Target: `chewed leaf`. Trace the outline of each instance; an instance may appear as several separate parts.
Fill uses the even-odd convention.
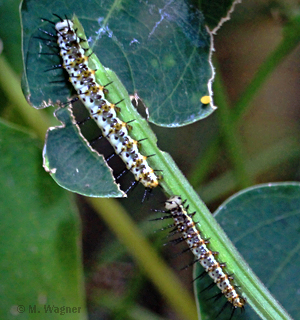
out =
[[[72,122],[72,117],[68,108],[60,109],[55,113],[57,117],[63,124],[63,126],[49,129],[44,149],[44,168],[49,171],[55,181],[61,186],[71,191],[84,195],[98,197],[122,197],[123,194],[114,181],[111,170],[106,164],[104,158],[92,150],[85,141],[83,143],[83,138],[80,134],[78,129]]]
[[[167,3],[159,1],[149,4],[145,2],[123,4],[122,9],[113,14],[107,19],[104,14],[97,31],[91,27],[91,32],[85,31],[91,36],[93,51],[101,53],[101,60],[104,65],[114,70],[118,70],[118,75],[130,94],[136,93],[141,98],[148,110],[150,116],[149,120],[157,125],[166,126],[180,126],[194,122],[211,114],[214,109],[211,102],[203,105],[200,100],[204,96],[210,95],[209,81],[212,77],[212,70],[209,59],[211,43],[210,35],[206,30],[204,17],[198,10],[189,6],[183,1],[175,1]]]
[[[132,171],[136,182],[140,182],[147,188],[155,188],[159,183],[159,178],[149,164],[146,156],[139,151],[145,144],[138,141],[149,139],[155,144],[155,138],[152,132],[145,135],[147,128],[144,124],[144,120],[137,113],[124,86],[111,70],[105,68],[91,51],[86,41],[83,28],[75,15],[72,17],[73,21],[66,19],[64,20],[55,14],[56,18],[60,19],[59,23],[53,22],[47,18],[43,18],[43,21],[47,21],[50,27],[54,25],[56,30],[52,31],[42,29],[38,30],[52,39],[58,34],[57,45],[63,60],[53,66],[53,70],[65,69],[68,73],[75,90],[80,97],[90,116],[102,131],[101,136],[108,140],[127,168],[119,172],[115,177],[118,182],[125,172]],[[68,131],[63,130],[58,132],[53,128],[49,132],[44,151],[45,169],[50,172],[58,183],[69,190],[89,196],[120,196],[120,193],[113,192],[102,183],[102,188],[93,189],[94,185],[97,186],[97,182],[90,185],[89,178],[94,178],[98,175],[86,175],[86,169],[94,166],[89,162],[99,155],[100,165],[105,161],[100,154],[95,154],[89,143],[87,152],[80,152],[80,143],[85,151],[89,140],[83,139],[82,127],[78,130],[69,117],[60,110],[58,114]],[[67,134],[74,134],[78,133],[76,139],[78,151],[70,149],[74,143],[65,145],[59,150],[61,156],[57,157],[57,144],[69,141]],[[48,40],[38,36],[37,39],[49,45]],[[83,171],[84,179],[78,179],[78,175]],[[127,125],[127,121],[131,123],[134,119],[134,127]],[[105,176],[101,178],[110,178],[107,183],[111,183],[111,177]],[[98,151],[103,155],[105,149]],[[133,134],[134,138],[129,135],[128,131]],[[137,131],[140,124],[143,128]],[[107,159],[111,159],[113,155],[109,155]],[[70,161],[70,154],[74,155]],[[87,165],[82,168],[81,163]],[[126,189],[128,191],[134,184]],[[138,138],[141,133],[143,137]],[[55,96],[55,91],[51,95]],[[157,154],[151,152],[150,155]]]
[[[239,0],[217,0],[211,1],[207,0],[209,1],[201,1],[201,8],[200,8],[203,13],[204,17],[205,15],[206,22],[210,30],[215,33],[219,28],[222,24],[225,21],[230,19],[230,15],[234,9],[236,4],[242,2]]]
[[[104,66],[115,71],[129,93],[138,95],[148,109],[151,121],[159,125],[172,127],[185,125],[206,117],[214,111],[210,85],[213,73],[210,61],[211,45],[211,36],[206,28],[204,15],[197,9],[180,0],[167,3],[163,1],[157,1],[150,4],[146,1],[134,2],[120,2],[118,6],[112,1],[105,1],[101,7],[97,1],[89,2],[89,6],[79,7],[74,0],[60,2],[59,8],[51,1],[45,1],[43,7],[38,6],[36,1],[23,1],[23,9],[22,13],[23,21],[23,56],[25,64],[25,85],[23,89],[28,99],[36,108],[41,108],[57,102],[63,102],[70,94],[71,86],[66,82],[63,70],[59,69],[43,72],[52,66],[60,63],[59,56],[41,54],[58,52],[51,36],[41,35],[39,28],[54,33],[53,27],[45,22],[41,22],[40,17],[53,19],[53,12],[63,17],[67,16],[71,18],[74,12],[82,24],[92,49]],[[35,37],[41,37],[49,39],[48,43]],[[62,80],[62,83],[48,83],[54,80]],[[209,96],[209,100],[201,98]],[[76,7],[76,12],[73,11],[72,7]],[[37,12],[39,7],[42,12]]]

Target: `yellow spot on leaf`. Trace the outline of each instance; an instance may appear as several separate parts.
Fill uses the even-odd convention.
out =
[[[211,100],[210,97],[211,96],[203,96],[203,98],[202,96],[200,100],[202,104],[209,104]]]

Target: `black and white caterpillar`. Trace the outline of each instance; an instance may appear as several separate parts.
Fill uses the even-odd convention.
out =
[[[218,252],[211,251],[208,246],[210,242],[208,239],[203,238],[195,223],[192,218],[195,213],[189,214],[188,211],[188,207],[180,196],[173,196],[165,202],[165,207],[167,215],[161,218],[156,219],[154,220],[172,218],[175,223],[169,227],[175,226],[175,230],[171,231],[173,233],[180,233],[180,238],[171,241],[177,243],[183,241],[187,243],[189,248],[196,258],[196,259],[202,266],[210,277],[221,291],[221,296],[223,294],[232,307],[232,316],[234,311],[239,307],[243,312],[246,300],[239,292],[237,288],[233,283],[234,280],[232,276],[226,273],[224,269],[226,265],[223,263],[219,262],[217,258]]]
[[[135,140],[129,135],[130,125],[120,119],[117,114],[121,109],[114,104],[108,101],[105,97],[109,91],[104,86],[99,84],[95,77],[95,71],[90,68],[88,64],[89,55],[85,55],[89,49],[84,48],[81,43],[86,41],[78,36],[74,27],[74,23],[69,19],[63,19],[59,17],[60,21],[54,24],[57,35],[57,41],[63,63],[57,67],[63,67],[69,75],[69,79],[77,93],[78,97],[90,113],[91,118],[95,120],[103,135],[109,142],[125,164],[127,169],[133,173],[136,181],[141,183],[145,186],[146,190],[151,190],[159,185],[159,178],[149,164],[147,160],[147,156],[142,155],[139,150],[139,142]]]

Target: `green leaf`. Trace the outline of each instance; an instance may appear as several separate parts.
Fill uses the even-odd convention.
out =
[[[72,122],[70,111],[66,108],[60,109],[56,112],[57,118],[63,123],[63,127],[51,128],[48,132],[44,150],[44,166],[46,171],[50,172],[54,180],[63,187],[73,192],[88,196],[117,197],[121,197],[123,194],[115,183],[111,170],[107,165],[103,157],[96,152],[91,150],[87,143],[83,141],[83,138],[78,129]]]
[[[45,72],[43,71],[60,62],[59,56],[41,56],[40,52],[56,52],[44,42],[33,37],[40,37],[49,38],[41,32],[38,28],[54,32],[53,26],[41,21],[41,17],[57,21],[52,13],[71,18],[74,12],[82,24],[93,51],[98,57],[103,65],[115,71],[130,94],[137,93],[148,109],[150,114],[150,121],[162,126],[182,126],[206,117],[214,111],[212,102],[204,106],[200,101],[201,97],[210,95],[210,80],[212,76],[212,69],[210,63],[210,52],[211,42],[210,35],[205,26],[205,19],[200,11],[189,5],[187,1],[180,0],[168,3],[161,1],[154,1],[150,4],[146,1],[133,2],[129,1],[109,1],[101,2],[94,0],[89,2],[88,6],[79,5],[76,0],[61,1],[59,7],[52,1],[43,1],[43,7],[35,0],[27,0],[22,3],[23,47],[23,57],[25,65],[25,78],[23,90],[30,101],[36,108],[41,108],[60,101],[64,102],[70,94],[71,86],[67,83],[48,83],[54,80],[64,80],[64,74],[61,69]]]
[[[182,10],[186,6],[184,2],[178,1],[171,7],[167,6],[159,13],[165,18],[157,26],[153,21],[157,20],[157,9],[154,4],[150,10],[147,3],[140,3],[132,9],[129,4],[123,3],[110,6],[108,2],[103,10],[104,17],[96,17],[94,11],[89,15],[89,19],[85,19],[87,12],[78,9],[78,14],[82,16],[84,26],[91,36],[89,39],[94,53],[89,60],[90,66],[97,70],[96,77],[100,84],[110,83],[108,100],[114,102],[124,99],[119,105],[122,110],[120,116],[124,122],[134,119],[132,136],[137,140],[148,138],[149,143],[143,142],[143,154],[159,154],[155,145],[156,138],[132,105],[127,92],[123,85],[113,71],[104,67],[101,63],[110,65],[111,61],[116,63],[113,67],[127,84],[131,81],[131,92],[137,91],[132,87],[133,83],[143,84],[144,79],[133,80],[134,76],[141,76],[140,68],[134,67],[137,63],[135,59],[143,57],[143,63],[149,62],[145,54],[136,53],[148,46],[156,49],[157,45],[153,46],[154,41],[170,42],[163,40],[170,30],[189,40],[188,48],[192,48],[193,55],[187,54],[191,59],[199,51],[194,48],[205,42],[206,29],[202,31],[204,20],[200,13],[194,10],[192,14],[188,9],[191,25],[187,26],[184,21],[185,15],[177,17],[179,6]],[[69,7],[70,2],[66,3],[62,2],[58,12],[51,2],[47,8],[43,7],[43,13],[38,14],[39,10],[34,1],[24,1],[22,7],[23,31],[24,38],[23,45],[23,55],[26,69],[24,79],[26,95],[38,109],[59,102],[64,102],[70,95],[72,89],[69,83],[64,80],[64,71],[59,68],[45,73],[44,70],[60,63],[60,58],[56,55],[40,55],[36,53],[55,53],[57,49],[52,47],[55,43],[55,31],[53,25],[48,22],[41,22],[40,16],[49,19],[57,19],[52,13],[59,14],[63,17],[67,16],[71,18],[72,14]],[[121,196],[122,194],[114,182],[109,168],[105,166],[102,157],[97,159],[97,155],[89,148],[77,129],[72,129],[71,117],[66,112],[64,122],[66,127],[50,131],[45,148],[45,166],[59,184],[69,190],[82,194],[92,196]],[[134,18],[127,22],[129,11],[131,17],[139,14],[138,8],[148,13],[152,12],[148,25],[153,25],[153,32],[147,31],[148,38],[145,35],[145,24],[142,29]],[[167,108],[164,116],[173,118],[168,125],[177,125],[181,122],[174,119],[178,116]],[[137,44],[133,39],[140,34],[141,39],[149,39],[132,51]],[[85,38],[84,32],[79,22],[73,17],[77,29],[81,37]],[[191,111],[185,103],[184,111],[192,112],[194,121],[197,117],[197,111]],[[75,145],[72,153],[72,158],[64,151],[70,149]],[[48,43],[35,37],[49,38]],[[158,163],[154,160],[154,168],[161,169]],[[73,131],[75,135],[73,142],[70,136]],[[53,79],[62,80],[62,83],[53,82]],[[44,34],[39,27],[51,34]],[[96,174],[92,175],[91,167],[95,170]],[[206,105],[205,112],[212,108]],[[159,89],[157,97],[164,91]],[[154,103],[153,106],[159,107],[160,103]],[[158,29],[160,31],[159,36],[155,36]],[[189,88],[196,92],[194,88],[189,84]],[[96,57],[97,52],[102,62]],[[200,72],[202,78],[206,73]],[[170,27],[175,23],[177,28]],[[122,65],[126,65],[126,73]],[[138,68],[140,72],[132,72]],[[202,92],[200,96],[209,94]],[[186,48],[183,52],[190,52]],[[204,86],[207,88],[207,79]],[[161,50],[163,58],[165,53]],[[147,85],[147,90],[152,86]],[[102,26],[99,30],[99,22]],[[99,163],[98,172],[96,167]],[[115,14],[120,17],[116,19]],[[210,64],[206,61],[209,68]],[[130,24],[135,21],[134,25]]]
[[[226,261],[230,273],[234,273],[236,282],[240,286],[243,293],[247,298],[249,306],[246,306],[246,311],[244,315],[240,316],[236,319],[291,319],[280,306],[276,300],[288,311],[293,318],[298,319],[300,312],[297,296],[299,279],[298,267],[300,263],[299,247],[300,203],[300,183],[286,182],[288,183],[271,183],[250,188],[236,194],[219,207],[215,214],[218,221],[239,252],[249,264],[255,274],[259,277],[260,282],[247,266],[233,257],[225,257],[220,253],[220,261]],[[205,312],[218,312],[222,306],[220,302]],[[229,310],[221,315],[219,319],[227,319]],[[198,291],[204,288],[200,280],[197,284]],[[196,275],[201,272],[201,267],[197,266]],[[255,313],[253,308],[259,313],[260,317]],[[275,299],[269,293],[268,290],[272,293]],[[235,313],[239,314],[238,309]]]
[[[45,314],[45,306],[70,307],[70,312],[64,314],[64,319],[86,319],[85,305],[82,289],[82,274],[79,219],[77,212],[72,208],[69,194],[57,186],[43,169],[41,161],[41,149],[37,140],[31,137],[25,132],[0,122],[0,150],[1,154],[0,165],[0,179],[1,183],[0,204],[1,209],[0,246],[1,259],[0,264],[2,298],[0,304],[0,319],[39,319],[43,318],[52,319],[61,319],[62,315],[54,312]]]

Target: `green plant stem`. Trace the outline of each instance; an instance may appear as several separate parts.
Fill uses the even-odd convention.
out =
[[[267,79],[283,60],[287,56],[299,45],[300,39],[300,22],[298,17],[296,17],[285,26],[283,33],[283,38],[274,51],[271,52],[264,62],[258,69],[252,80],[233,107],[231,114],[231,126],[236,127],[238,123],[249,107],[252,100],[261,88]],[[192,185],[195,187],[200,185],[208,173],[207,167],[205,167],[206,172],[201,168],[202,162],[207,164],[214,165],[217,152],[216,150],[217,142],[220,138],[218,135],[207,149],[205,155],[199,161],[199,167],[195,167],[190,174],[191,177],[195,175],[195,179],[192,180]],[[215,97],[217,97],[218,93],[215,89]]]
[[[0,85],[7,97],[22,116],[31,128],[35,131],[39,138],[44,139],[47,131],[50,125],[50,123],[46,117],[42,113],[35,109],[30,106],[24,97],[20,85],[20,81],[17,76],[11,68],[3,55],[0,55]]]
[[[137,304],[130,306],[127,310],[126,314],[123,314],[121,319],[132,320],[168,320],[168,319],[156,314],[141,306]],[[105,293],[106,294],[101,294],[94,298],[93,301],[96,304],[103,307],[103,308],[107,308],[111,310],[112,311],[116,311],[114,310],[118,309],[120,303],[121,303],[119,298],[114,295],[109,294]]]
[[[192,168],[189,175],[188,174],[188,179],[190,182],[192,186],[196,188],[199,184],[199,182],[202,182],[209,173],[210,172],[210,168],[214,159],[218,156],[219,146],[219,139],[214,138],[205,151],[205,156],[201,155],[195,160],[195,164]]]
[[[300,40],[300,21],[299,16],[288,22],[283,31],[283,38],[276,48],[271,53],[261,65],[258,69],[255,75],[252,80],[234,106],[232,114],[232,120],[235,125],[246,112],[252,100],[263,85],[267,79],[283,60],[286,56],[290,54],[299,44]]]
[[[291,137],[282,140],[268,148],[252,158],[247,160],[245,166],[248,173],[253,179],[257,178],[259,175],[271,170],[283,163],[297,160],[300,156],[300,147],[299,143],[295,138]],[[198,193],[201,194],[202,199],[207,203],[215,201],[220,197],[224,197],[229,194],[233,190],[237,188],[237,182],[232,171],[227,171],[227,172],[219,176],[213,180],[197,189]]]
[[[134,223],[124,210],[116,201],[112,203],[109,199],[89,198],[90,202],[97,212],[113,231],[121,241],[125,244],[128,249],[147,275],[159,289],[176,311],[186,319],[197,319],[197,314],[194,302],[190,295],[182,286],[173,273],[156,254],[156,253],[150,245],[141,234],[140,230],[136,227]]]
[[[240,139],[240,135],[237,134],[235,127],[231,118],[230,110],[229,105],[222,81],[218,72],[217,71],[214,83],[214,88],[218,93],[216,97],[215,101],[219,108],[217,113],[219,121],[220,132],[225,145],[228,156],[233,167],[234,175],[237,182],[239,188],[244,188],[248,187],[253,184],[253,180],[250,177],[245,167],[245,161],[246,157],[243,151],[243,145]]]
[[[175,307],[180,314],[184,313],[184,318],[192,320],[198,319],[195,305],[193,299],[188,292],[184,289],[171,270],[159,259],[154,251],[136,228],[123,208],[122,209],[114,199],[91,199],[91,203],[100,201],[105,202],[105,206],[106,210],[103,211],[103,205],[100,210],[95,204],[97,212],[105,213],[103,216],[104,219],[110,217],[114,218],[113,221],[108,222],[110,226],[117,234],[129,247],[133,246],[133,255],[142,252],[142,256],[136,259],[142,261],[144,256],[150,254],[151,260],[147,260],[148,273],[152,279],[152,274],[156,275],[155,279],[162,293],[172,297],[172,301],[174,301]],[[4,57],[0,55],[0,84],[3,89],[14,106],[22,115],[30,127],[35,131],[39,138],[43,140],[46,132],[50,125],[50,121],[39,111],[29,106],[23,95],[18,78],[14,73]],[[140,244],[138,252],[135,252],[135,244]],[[120,220],[124,223],[119,224]],[[122,226],[121,230],[117,227]],[[180,295],[176,294],[181,291]],[[113,216],[110,212],[114,212]],[[171,283],[171,291],[169,288]],[[150,266],[151,271],[148,270]]]

